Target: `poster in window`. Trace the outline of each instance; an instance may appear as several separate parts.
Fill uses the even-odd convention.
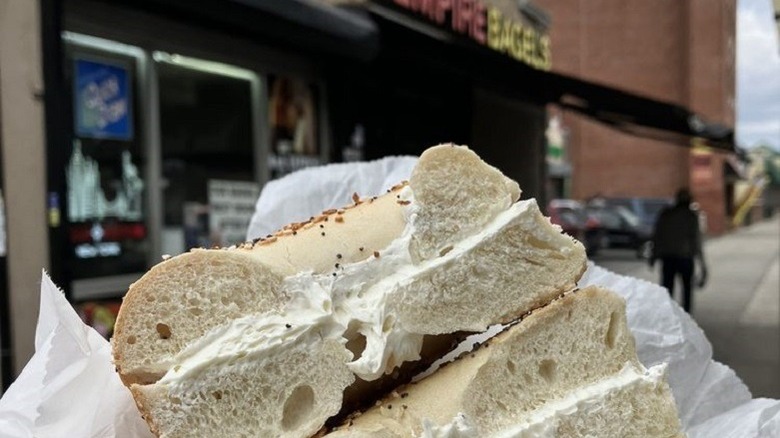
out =
[[[80,137],[129,141],[133,139],[132,107],[132,91],[130,73],[128,68],[120,63],[116,64],[88,59],[75,58],[74,92],[75,132]]]
[[[271,128],[271,140],[272,152],[269,159],[269,164],[272,178],[276,178],[305,167],[321,164],[318,137],[316,97],[316,91],[314,86],[300,79],[280,76],[270,76],[269,81],[269,124]]]
[[[247,229],[255,209],[255,205],[260,193],[260,185],[254,182],[244,181],[218,180],[208,180],[208,211],[209,235],[212,245],[223,247],[244,242]]]

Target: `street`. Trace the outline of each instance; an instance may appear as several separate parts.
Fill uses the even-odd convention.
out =
[[[709,240],[704,245],[709,271],[709,278],[706,287],[694,291],[693,317],[704,331],[713,346],[714,359],[731,367],[747,385],[755,397],[780,398],[780,216]],[[595,263],[617,273],[658,282],[660,267],[650,268],[645,261],[637,258],[633,251],[608,249],[591,258]]]

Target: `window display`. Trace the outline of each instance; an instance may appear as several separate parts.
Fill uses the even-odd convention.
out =
[[[302,168],[321,164],[320,147],[318,140],[317,123],[316,91],[314,86],[299,79],[277,76],[269,76],[269,110],[272,153],[269,157],[269,163],[271,178],[276,178]]]
[[[65,192],[50,199],[50,208],[59,206],[60,201],[64,201],[64,223],[68,251],[66,269],[72,281],[105,277],[114,277],[142,271],[148,267],[148,231],[144,204],[147,185],[143,177],[143,142],[139,127],[135,125],[138,96],[137,91],[136,59],[131,56],[67,45],[66,82],[72,85],[70,91],[73,113],[73,136],[65,170]],[[108,292],[73,286],[74,296],[85,297]]]
[[[75,131],[78,136],[97,138],[111,138],[119,140],[131,140],[133,136],[132,111],[132,90],[127,67],[117,64],[77,58],[74,62],[74,87]]]
[[[230,216],[233,207],[224,205],[224,201],[237,191],[247,191],[253,206],[259,192],[254,173],[255,142],[253,124],[257,123],[252,108],[252,88],[259,78],[251,72],[241,70],[239,74],[229,74],[240,69],[236,67],[189,58],[176,55],[158,56],[157,70],[159,75],[163,194],[163,254],[176,254],[194,247],[228,246],[243,241],[247,225],[251,216],[251,210],[244,221]],[[238,227],[243,227],[240,233],[236,232]]]

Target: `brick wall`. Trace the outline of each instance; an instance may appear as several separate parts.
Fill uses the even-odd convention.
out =
[[[552,21],[550,32],[552,42],[553,70],[640,94],[645,96],[686,106],[711,120],[734,126],[735,18],[736,0],[534,0],[535,4],[548,12]],[[689,185],[708,216],[710,231],[716,234],[725,231],[727,222],[721,157],[710,160],[713,179],[692,181],[690,151],[682,147],[660,141],[628,135],[567,112],[562,120],[569,133],[569,155],[572,165],[572,196],[581,200],[597,194],[608,196],[672,196],[679,187]]]

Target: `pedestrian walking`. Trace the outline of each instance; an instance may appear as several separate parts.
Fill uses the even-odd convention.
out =
[[[701,275],[698,286],[703,286],[706,281],[707,269],[702,248],[702,235],[700,227],[698,214],[691,207],[693,199],[689,190],[684,188],[677,191],[675,204],[662,210],[656,222],[653,234],[653,251],[649,261],[651,268],[659,258],[662,264],[661,273],[661,283],[674,298],[675,281],[678,275],[681,279],[683,308],[690,313],[692,309],[692,299],[693,279],[695,268],[695,261],[698,260]]]

